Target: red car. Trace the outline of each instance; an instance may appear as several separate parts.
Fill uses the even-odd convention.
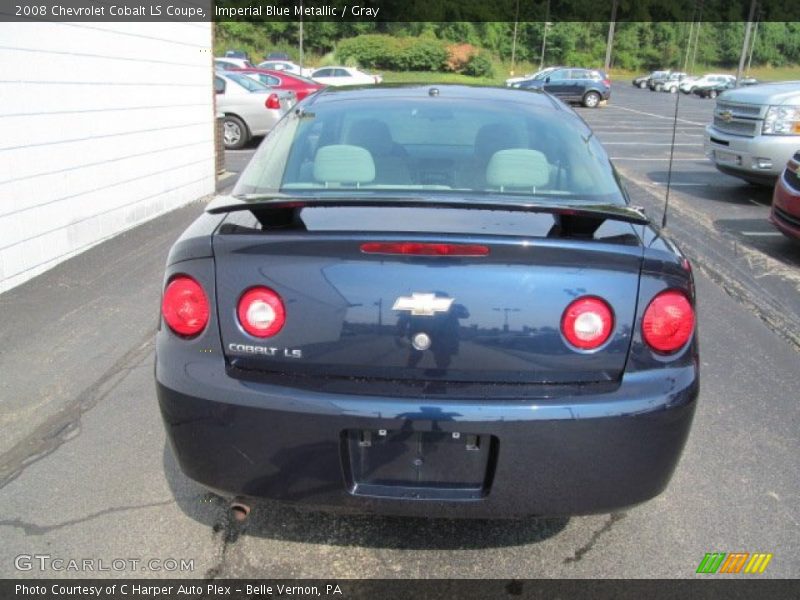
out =
[[[781,176],[777,180],[774,190],[770,220],[782,233],[789,237],[800,239],[800,151],[797,151],[789,161]]]
[[[234,69],[238,72],[246,74],[271,87],[282,90],[289,90],[295,92],[298,102],[308,95],[316,92],[322,89],[326,86],[310,79],[301,76],[296,74],[280,71],[253,68],[249,69]]]

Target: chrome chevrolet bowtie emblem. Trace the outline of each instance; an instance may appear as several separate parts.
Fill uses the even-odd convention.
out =
[[[450,308],[455,298],[439,297],[431,293],[412,293],[411,296],[402,296],[397,298],[391,310],[400,311],[407,311],[416,316],[432,316],[436,313],[441,312],[447,312]]]
[[[732,121],[733,117],[733,113],[729,110],[724,110],[719,112],[719,115],[722,120],[727,123]]]

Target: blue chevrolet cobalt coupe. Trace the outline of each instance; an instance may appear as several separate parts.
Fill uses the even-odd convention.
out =
[[[230,196],[217,197],[173,245],[166,266],[155,372],[160,409],[176,458],[186,475],[229,499],[243,515],[254,500],[265,498],[325,509],[424,516],[511,517],[608,512],[652,498],[665,488],[679,459],[690,428],[698,392],[698,359],[693,278],[688,261],[639,208],[632,207],[601,143],[572,109],[542,92],[441,85],[329,89],[307,98],[277,124],[260,146]]]

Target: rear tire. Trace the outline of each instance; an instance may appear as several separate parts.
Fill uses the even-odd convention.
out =
[[[223,142],[226,149],[238,149],[243,147],[250,139],[250,135],[246,125],[241,119],[233,115],[225,115],[223,123]]]
[[[673,94],[677,93],[677,91],[678,91],[676,86],[671,86],[669,90],[670,93]]]
[[[661,84],[656,84],[654,90],[655,91],[662,91],[663,89],[663,85]]]
[[[647,87],[647,83],[643,81],[638,84],[638,86],[640,89],[644,89]]]
[[[707,97],[711,99],[715,99],[716,98],[718,94],[716,90],[712,90],[708,93]]]
[[[582,102],[583,106],[590,108],[595,108],[599,105],[600,99],[600,95],[596,92],[590,91],[584,95]]]

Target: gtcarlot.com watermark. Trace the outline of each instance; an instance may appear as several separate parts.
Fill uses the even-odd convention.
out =
[[[146,559],[138,558],[78,558],[53,556],[48,554],[20,554],[14,558],[14,566],[19,571],[62,572],[129,572],[133,571],[168,572],[194,572],[194,559],[158,558],[150,558]]]

